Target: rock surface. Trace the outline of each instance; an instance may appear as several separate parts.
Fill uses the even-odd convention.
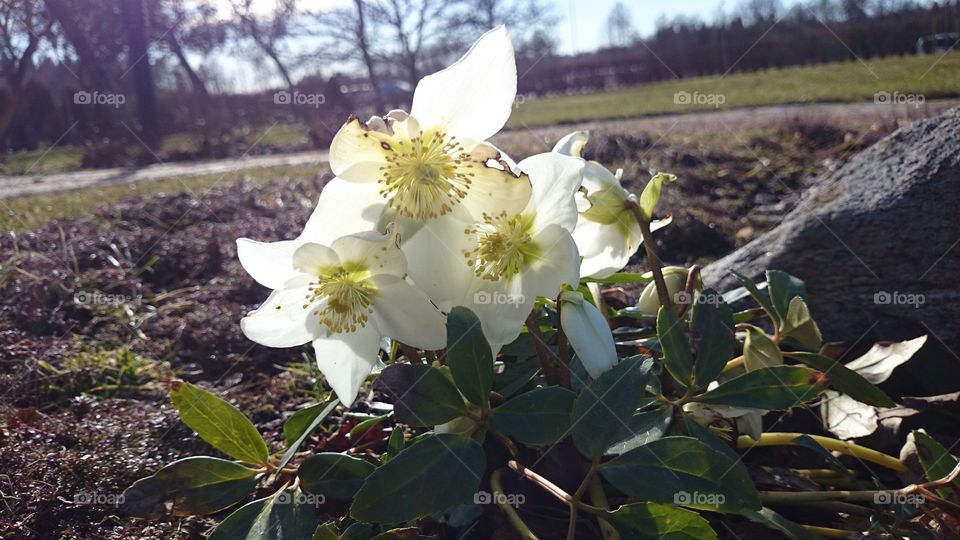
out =
[[[704,268],[705,282],[721,291],[737,287],[729,270],[736,270],[761,281],[764,269],[781,269],[805,280],[812,312],[827,339],[866,348],[876,340],[902,340],[929,333],[928,344],[940,345],[939,357],[960,368],[960,172],[960,107],[933,118],[918,121],[897,131],[813,184],[781,224],[734,252]]]

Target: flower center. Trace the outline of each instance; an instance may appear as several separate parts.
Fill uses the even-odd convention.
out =
[[[334,333],[345,333],[352,332],[365,325],[372,311],[372,304],[377,292],[376,287],[367,281],[370,275],[364,265],[352,263],[322,269],[317,282],[310,285],[305,308],[319,301],[323,301],[322,307],[317,308],[315,312],[321,323]]]
[[[420,131],[418,136],[411,139],[398,139],[392,143],[382,142],[381,146],[386,152],[386,164],[381,168],[382,172],[380,193],[400,215],[420,221],[444,215],[450,212],[466,195],[471,183],[473,164],[461,144],[453,137],[447,137],[443,131]]]
[[[510,278],[516,275],[541,255],[541,248],[533,239],[533,215],[521,214],[510,217],[504,212],[494,216],[483,214],[483,223],[479,223],[465,230],[466,235],[475,235],[477,240],[476,248],[463,253],[469,266],[473,267],[475,274],[482,279],[493,281]]]

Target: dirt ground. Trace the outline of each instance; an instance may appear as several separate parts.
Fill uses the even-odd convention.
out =
[[[264,188],[239,183],[198,194],[173,194],[113,205],[87,217],[52,223],[36,231],[3,234],[0,246],[0,538],[35,539],[146,538],[200,538],[220,516],[143,522],[121,517],[112,503],[127,485],[177,458],[214,452],[179,422],[164,393],[173,376],[196,382],[231,400],[252,418],[277,451],[282,446],[281,423],[296,408],[319,394],[315,368],[296,350],[270,349],[253,344],[240,333],[238,319],[265,298],[268,292],[248,277],[237,262],[234,240],[243,235],[266,241],[296,237],[328,175],[320,175],[312,185],[293,185],[282,178]],[[813,120],[787,115],[701,130],[688,118],[668,132],[649,129],[665,119],[596,124],[587,156],[626,171],[624,177],[637,192],[653,169],[678,174],[679,184],[666,190],[662,208],[674,215],[674,225],[658,233],[658,250],[671,263],[703,262],[721,256],[773,226],[815,177],[893,130],[903,118],[854,114],[847,118]],[[568,130],[562,127],[534,132],[516,131],[501,135],[497,142],[514,155],[540,150]],[[337,450],[351,421],[336,417],[306,446]],[[361,400],[353,409],[362,412],[368,405]]]

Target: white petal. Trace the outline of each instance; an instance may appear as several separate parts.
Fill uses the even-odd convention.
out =
[[[639,227],[633,219],[627,223],[631,230],[627,233],[622,223],[604,224],[581,218],[573,232],[573,237],[576,243],[580,254],[583,258],[580,269],[580,277],[605,278],[620,270],[628,263],[631,256],[637,251],[641,240]]]
[[[589,161],[584,165],[582,186],[590,192],[606,189],[611,186],[621,186],[619,178],[603,166],[595,161]]]
[[[304,243],[299,239],[266,243],[240,237],[237,241],[237,254],[243,268],[260,284],[271,289],[281,289],[286,281],[298,273],[293,266],[293,253]]]
[[[563,283],[576,287],[579,283],[578,269],[579,257],[576,245],[570,233],[558,225],[551,225],[536,235],[533,240],[540,246],[541,252],[540,258],[532,262],[520,275],[523,285],[524,294],[535,297],[540,296],[548,298],[556,298]]]
[[[499,281],[495,282],[479,279],[474,280],[467,296],[460,304],[468,308],[476,314],[481,323],[482,330],[490,345],[495,356],[504,345],[515,340],[519,335],[524,322],[534,305],[537,296],[524,292],[522,280],[516,278],[509,281]]]
[[[450,214],[418,225],[400,219],[397,224],[402,226],[404,236],[402,248],[407,257],[409,275],[417,287],[424,291],[431,300],[443,311],[449,311],[465,294],[474,276],[474,271],[467,263],[467,259],[464,254],[473,248],[470,238],[464,232],[469,225]]]
[[[407,265],[405,257],[398,245],[399,237],[392,232],[385,234],[369,231],[339,238],[332,243],[331,247],[337,254],[342,262],[361,262],[367,265],[369,271],[373,274],[389,274],[397,276],[404,276],[407,272]]]
[[[365,184],[352,183],[335,177],[326,184],[321,192],[317,205],[307,222],[300,237],[303,240],[329,246],[336,239],[344,236],[377,229],[386,207],[383,197],[379,194],[377,184],[373,183]]]
[[[566,156],[556,153],[542,153],[527,158],[520,162],[519,167],[529,176],[532,187],[532,203],[536,216],[536,229],[540,229],[552,224],[556,224],[572,232],[577,222],[577,207],[575,195],[581,184],[584,165],[583,159]]]
[[[411,116],[417,119],[424,128],[443,128],[450,134],[458,137],[483,141],[495,134],[503,127],[511,113],[516,93],[517,77],[513,46],[505,26],[499,26],[483,35],[462,58],[448,68],[423,78],[416,87],[411,108]]]
[[[494,215],[504,212],[511,215],[521,212],[530,202],[532,189],[529,177],[518,172],[517,165],[498,149],[487,143],[479,143],[470,148],[469,154],[472,161],[476,164],[472,169],[471,183],[466,196],[461,203],[473,221],[481,221],[484,214]]]
[[[373,317],[382,334],[419,349],[438,350],[446,346],[446,320],[442,313],[433,305],[424,293],[399,277],[387,275],[373,276],[371,281],[377,289],[377,297],[373,307]]]
[[[578,157],[582,157],[582,152],[589,139],[589,131],[576,131],[565,136],[558,141],[552,150],[554,152],[569,156]]]
[[[324,332],[320,325],[318,316],[313,315],[318,306],[312,305],[304,308],[308,294],[307,287],[274,290],[262,305],[241,320],[241,329],[246,337],[262,345],[281,348],[297,346],[309,342]]]
[[[580,303],[564,302],[561,307],[561,324],[565,334],[574,350],[580,359],[589,375],[594,379],[615,366],[618,360],[614,341],[610,328],[603,316],[593,304],[587,301],[581,301]]]
[[[366,325],[350,333],[333,334],[313,340],[318,367],[335,393],[343,404],[348,407],[352,404],[357,395],[362,384],[377,363],[379,356],[380,333],[375,323],[369,321]]]
[[[356,118],[351,118],[341,128],[334,137],[329,150],[329,160],[331,169],[336,176],[350,182],[369,183],[378,181],[381,175],[380,167],[386,164],[386,153],[381,144],[389,144],[390,136],[379,131],[373,130]]]
[[[329,247],[314,243],[309,242],[302,245],[294,252],[293,263],[298,272],[315,276],[319,275],[324,267],[336,266],[340,264],[340,260],[335,251]]]

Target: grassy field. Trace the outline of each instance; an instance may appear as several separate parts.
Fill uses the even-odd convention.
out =
[[[190,191],[202,198],[203,192],[210,188],[227,186],[242,180],[258,185],[274,180],[285,180],[289,182],[300,182],[312,180],[318,173],[318,165],[299,165],[259,168],[227,175],[217,174],[198,176],[181,180],[174,178],[155,180],[147,180],[125,185],[115,185],[25,196],[9,199],[0,199],[0,230],[28,230],[43,226],[51,220],[79,216],[114,202],[139,196],[144,197],[161,193],[175,193]]]
[[[856,61],[767,70],[759,72],[684,79],[650,84],[606,92],[526,100],[517,106],[509,124],[513,127],[548,125],[572,122],[724,108],[819,102],[848,102],[873,101],[878,92],[887,92],[891,99],[906,99],[912,94],[926,100],[960,95],[960,51],[944,55],[909,56],[867,61],[863,63]],[[676,99],[680,92],[687,92]]]

